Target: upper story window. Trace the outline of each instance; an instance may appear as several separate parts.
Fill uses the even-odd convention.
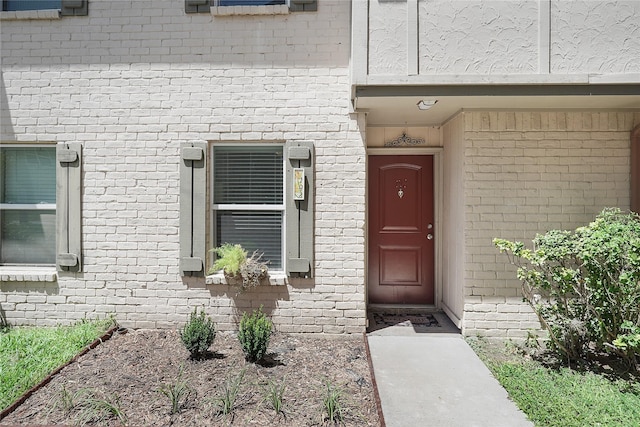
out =
[[[251,6],[272,5],[281,5],[286,4],[286,0],[218,0],[213,2],[219,6]]]
[[[0,264],[56,264],[56,146],[38,146],[0,145]]]
[[[84,16],[88,15],[88,0],[0,0],[2,7],[0,14],[0,20],[23,19],[58,19],[62,16]]]
[[[225,243],[240,244],[251,254],[255,250],[263,254],[263,260],[268,261],[270,270],[281,270],[283,266],[283,257],[284,191],[283,146],[268,144],[247,146],[227,145],[218,145],[213,147],[213,205],[214,237],[215,245],[219,246]]]
[[[57,9],[61,9],[62,5],[62,0],[2,0],[2,11],[16,11],[39,10]]]
[[[211,13],[215,16],[222,15],[274,15],[287,14],[291,12],[296,12],[317,11],[317,0],[185,0],[185,13]]]

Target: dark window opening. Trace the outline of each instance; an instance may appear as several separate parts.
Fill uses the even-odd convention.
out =
[[[23,11],[36,10],[61,9],[62,5],[61,6],[62,0],[2,0],[2,11]]]

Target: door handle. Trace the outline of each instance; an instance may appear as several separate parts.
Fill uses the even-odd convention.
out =
[[[434,235],[430,233],[429,234],[428,233],[426,237],[428,240],[432,240],[434,236],[432,236]]]

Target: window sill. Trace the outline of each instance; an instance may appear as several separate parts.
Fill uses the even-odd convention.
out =
[[[269,286],[287,286],[287,278],[284,272],[275,272],[268,275]],[[223,273],[214,273],[216,274],[206,276],[205,284],[209,285],[228,285],[227,281]]]
[[[213,16],[251,15],[284,15],[289,14],[289,7],[286,5],[275,5],[253,6],[212,6],[210,10]]]
[[[0,266],[0,282],[55,282],[57,279],[57,272],[55,267],[31,267],[9,266]]]
[[[18,11],[6,11],[0,12],[0,21],[19,20],[56,20],[61,19],[61,14],[59,9],[48,9],[46,10],[40,10]]]

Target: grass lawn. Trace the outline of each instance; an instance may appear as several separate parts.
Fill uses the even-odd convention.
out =
[[[3,410],[30,388],[38,383],[54,370],[71,359],[84,348],[100,336],[114,324],[112,319],[95,321],[82,321],[72,326],[65,326],[40,328],[32,327],[22,327],[10,328],[0,331],[0,410]]]
[[[573,370],[566,367],[556,368],[549,368],[517,351],[513,344],[509,345],[472,339],[468,341],[516,403],[538,427],[547,426],[579,427],[588,426],[640,426],[640,381],[623,379],[618,376],[586,371]]]

